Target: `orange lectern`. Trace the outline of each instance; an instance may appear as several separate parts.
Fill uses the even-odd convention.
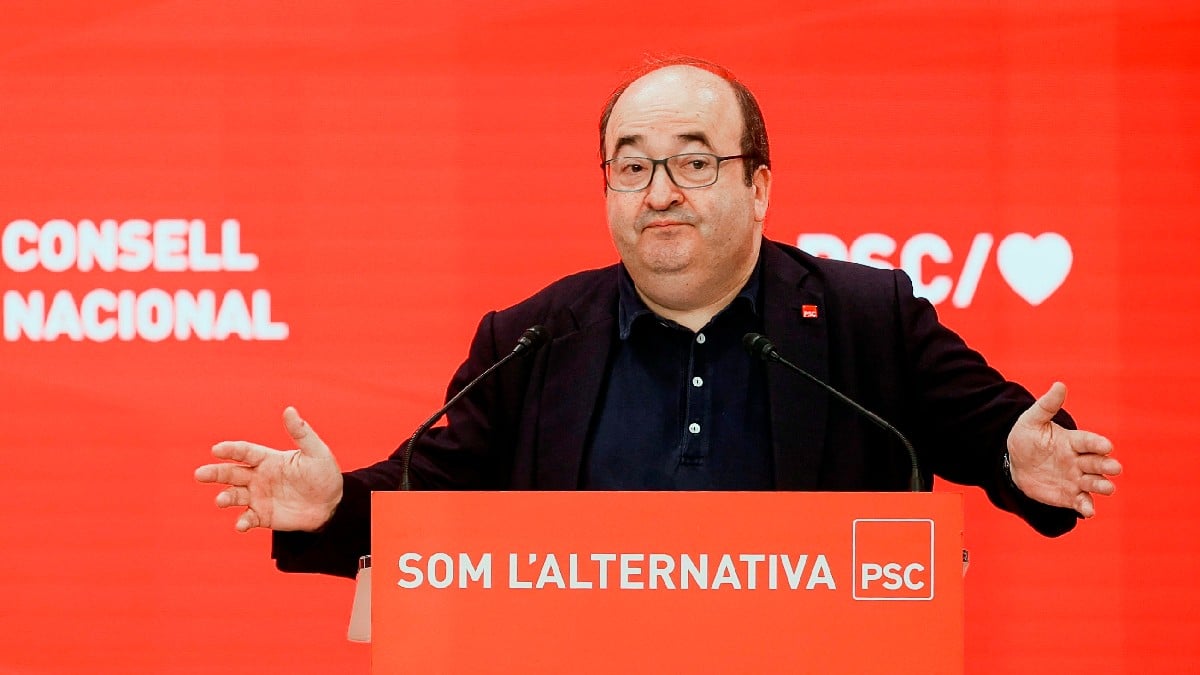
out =
[[[373,495],[372,614],[373,665],[375,673],[961,673],[963,668],[962,496],[948,493],[469,492],[386,492]]]

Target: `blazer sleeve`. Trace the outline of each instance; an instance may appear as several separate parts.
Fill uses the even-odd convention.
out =
[[[1007,380],[956,334],[939,322],[934,308],[927,300],[914,297],[910,279],[901,271],[895,271],[896,300],[912,390],[919,394],[912,405],[914,441],[922,460],[933,472],[953,482],[981,486],[995,506],[1020,516],[1044,536],[1058,536],[1072,529],[1078,520],[1074,510],[1046,505],[1025,496],[1013,483],[1002,462],[1007,450],[1007,435],[1018,417],[1035,402],[1035,397],[1020,385]],[[1066,428],[1076,429],[1075,421],[1064,411],[1060,411],[1053,420]]]

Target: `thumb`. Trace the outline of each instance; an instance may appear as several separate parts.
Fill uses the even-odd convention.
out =
[[[317,458],[331,457],[332,454],[328,447],[305,420],[301,418],[297,410],[291,406],[287,406],[283,413],[284,425],[291,437],[296,443],[302,455]]]
[[[1043,395],[1028,409],[1018,418],[1018,424],[1033,427],[1042,426],[1050,422],[1054,415],[1058,413],[1065,401],[1067,390],[1065,384],[1056,381],[1047,392]]]

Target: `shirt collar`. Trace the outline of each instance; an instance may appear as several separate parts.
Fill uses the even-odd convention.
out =
[[[618,315],[619,337],[623,341],[629,338],[634,323],[643,317],[656,317],[652,310],[648,308],[637,292],[631,277],[623,263],[617,264],[618,282]],[[718,312],[718,316],[736,303],[745,304],[754,316],[758,316],[761,279],[761,271],[763,263],[763,253],[760,248],[759,258],[749,278],[737,296],[731,301],[730,305]],[[660,319],[669,323],[674,323],[666,319]]]

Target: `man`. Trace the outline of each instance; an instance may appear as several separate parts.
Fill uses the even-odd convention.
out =
[[[413,485],[424,489],[699,489],[900,490],[906,487],[909,463],[894,439],[795,374],[748,357],[739,344],[747,331],[769,334],[781,353],[891,422],[913,440],[924,472],[984,488],[994,503],[1021,516],[1044,535],[1059,535],[1095,512],[1091,494],[1111,494],[1120,468],[1107,438],[1078,430],[1062,410],[1066,387],[1057,383],[1039,400],[1004,379],[938,321],[930,304],[914,298],[905,274],[819,259],[762,237],[773,179],[765,128],[755,98],[729,72],[705,61],[679,60],[655,64],[613,94],[600,123],[609,228],[622,264],[569,276],[514,307],[485,315],[450,389],[453,393],[512,348],[525,328],[544,324],[552,341],[528,358],[512,362],[450,410],[448,426],[430,431],[412,459]],[[357,557],[369,551],[370,490],[398,489],[401,453],[370,467],[342,474],[331,451],[291,407],[283,422],[300,449],[284,452],[245,442],[219,442],[213,455],[236,462],[200,466],[196,479],[228,485],[217,497],[218,507],[244,507],[236,529],[272,528],[279,569],[354,575]]]

